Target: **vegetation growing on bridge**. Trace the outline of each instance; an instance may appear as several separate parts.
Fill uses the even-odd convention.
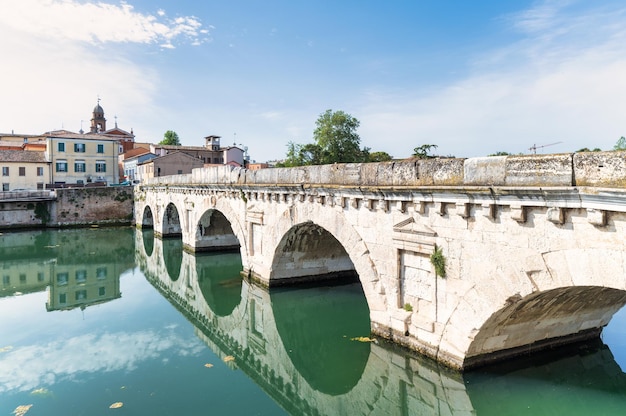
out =
[[[446,261],[441,248],[435,245],[434,250],[430,258],[431,263],[434,267],[436,276],[439,276],[445,279],[446,275],[446,271],[445,267]]]

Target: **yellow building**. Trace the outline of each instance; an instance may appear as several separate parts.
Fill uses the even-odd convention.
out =
[[[50,172],[51,182],[57,185],[68,184],[85,184],[99,182],[114,184],[119,183],[118,157],[119,151],[119,139],[98,134],[79,134],[61,130],[45,134],[47,146],[46,155],[50,163]]]
[[[45,152],[41,151],[13,150],[0,150],[0,178],[1,186],[0,191],[9,191],[21,189],[35,190],[36,189],[44,189],[45,185],[50,183],[50,164],[46,159]]]

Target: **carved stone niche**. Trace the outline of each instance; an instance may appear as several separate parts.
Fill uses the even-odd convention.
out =
[[[413,217],[411,217],[393,226],[393,234],[392,239],[395,248],[422,254],[430,256],[434,252],[435,242],[437,235],[435,231],[423,224],[417,223]]]

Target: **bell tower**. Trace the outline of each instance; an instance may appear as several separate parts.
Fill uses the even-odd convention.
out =
[[[93,133],[100,133],[106,131],[106,120],[104,116],[104,111],[100,104],[100,98],[97,99],[97,104],[94,108],[91,121],[91,125],[90,132]]]

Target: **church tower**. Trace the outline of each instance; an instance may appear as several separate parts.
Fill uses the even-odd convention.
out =
[[[91,133],[100,133],[106,131],[106,120],[104,117],[104,111],[100,104],[100,100],[98,97],[98,103],[94,108],[92,117],[91,122],[91,130],[90,128]]]

